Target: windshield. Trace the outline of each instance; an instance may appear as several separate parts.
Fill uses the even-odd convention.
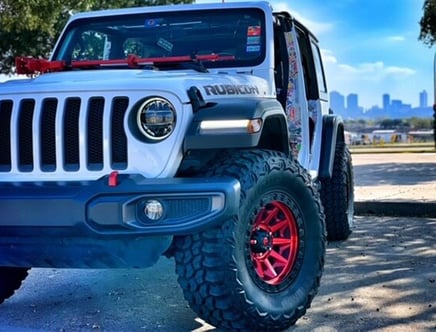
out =
[[[72,22],[65,32],[53,56],[53,60],[61,60],[66,62],[95,60],[99,61],[125,59],[130,55],[134,55],[140,58],[157,58],[161,60],[184,56],[199,58],[203,55],[219,55],[219,58],[203,57],[202,61],[205,67],[230,67],[253,66],[262,62],[265,55],[265,33],[264,14],[260,9],[231,9],[146,13],[130,15],[108,16],[82,19]]]

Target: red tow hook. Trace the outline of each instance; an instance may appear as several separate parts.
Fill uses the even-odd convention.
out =
[[[111,187],[116,187],[118,184],[118,175],[119,175],[118,171],[114,171],[110,173],[108,180],[108,185]]]

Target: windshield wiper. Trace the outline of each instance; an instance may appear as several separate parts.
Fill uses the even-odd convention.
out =
[[[152,63],[158,68],[161,69],[191,69],[196,71],[206,73],[210,71],[206,68],[201,60],[197,59],[195,55],[188,58],[185,56],[175,57],[167,58],[163,58],[167,61],[157,62]]]
[[[212,62],[217,61],[230,61],[235,59],[235,56],[231,55],[220,55],[215,53],[211,53],[211,54],[178,56],[157,58],[153,58],[153,64],[157,67],[162,69],[173,68],[192,69],[201,72],[208,72],[208,69],[204,65],[204,61],[208,61]]]

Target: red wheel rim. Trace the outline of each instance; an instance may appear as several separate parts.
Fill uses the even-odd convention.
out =
[[[278,201],[273,201],[265,206],[258,214],[251,231],[250,238],[251,261],[258,277],[268,284],[276,286],[281,284],[287,277],[292,270],[298,253],[299,238],[297,224],[293,214],[289,207],[283,203]]]

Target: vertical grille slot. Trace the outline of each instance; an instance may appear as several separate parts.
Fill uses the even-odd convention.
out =
[[[34,99],[23,99],[20,104],[20,109],[18,121],[18,167],[20,171],[25,172],[31,172],[33,169],[33,132],[32,123],[34,111],[35,103]]]
[[[125,95],[115,95],[95,94],[91,92],[81,96],[64,93],[46,96],[40,94],[28,95],[19,94],[0,98],[0,174],[13,172],[21,175],[21,179],[39,179],[43,180],[69,179],[71,174],[76,172],[86,178],[98,177],[113,170],[126,170],[128,166],[128,134],[124,126],[130,103],[129,97]]]
[[[64,166],[65,170],[70,171],[77,171],[79,168],[80,157],[79,154],[79,119],[81,102],[80,98],[74,97],[66,99],[65,106],[63,124],[64,142],[63,146],[64,160]]]
[[[45,99],[42,104],[40,126],[41,138],[40,136],[41,156],[41,171],[55,171],[56,169],[56,115],[58,103],[57,99],[51,98],[49,99]]]
[[[10,126],[13,103],[11,100],[1,100],[0,103],[0,171],[5,172],[9,172],[11,169],[11,124]]]
[[[99,170],[103,169],[103,117],[105,100],[101,97],[97,97],[89,99],[87,122],[87,154],[88,170]]]
[[[113,100],[112,104],[111,123],[111,165],[113,169],[123,169],[127,168],[127,139],[124,128],[124,119],[125,113],[127,109],[129,101],[127,97],[118,97]]]

